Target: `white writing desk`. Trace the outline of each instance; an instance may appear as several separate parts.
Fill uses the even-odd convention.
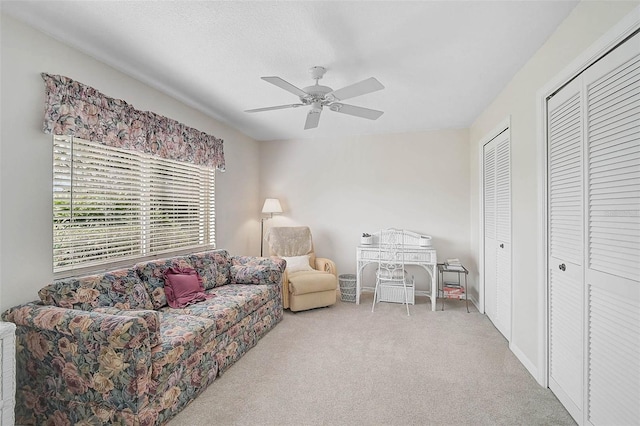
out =
[[[421,267],[427,271],[431,279],[431,289],[430,293],[423,291],[416,291],[416,295],[425,295],[430,296],[431,301],[432,311],[436,311],[437,289],[437,277],[436,273],[437,265],[437,258],[436,251],[432,246],[424,247],[419,245],[419,234],[408,235],[404,245],[404,261],[405,265],[416,265]],[[363,287],[362,282],[362,272],[367,265],[373,263],[378,263],[380,252],[379,248],[375,239],[371,245],[361,245],[357,247],[356,252],[357,261],[356,282],[356,303],[359,304],[361,292],[365,288],[373,292],[373,287]]]

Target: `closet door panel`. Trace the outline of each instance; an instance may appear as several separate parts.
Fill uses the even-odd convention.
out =
[[[589,268],[640,282],[640,48],[632,39],[585,72],[584,76],[587,96],[588,114],[587,140],[589,152],[588,171],[588,188],[589,192],[588,225]],[[640,43],[640,36],[635,36],[635,41]]]
[[[505,132],[497,137],[496,146],[496,239],[502,243],[511,243],[511,187],[510,146],[508,133]]]
[[[498,248],[496,250],[496,266],[496,311],[494,324],[502,334],[510,341],[511,325],[511,253],[511,244],[499,242]]]
[[[497,309],[497,290],[496,279],[497,265],[496,250],[497,246],[496,225],[496,175],[495,144],[490,142],[483,147],[484,174],[483,178],[484,196],[484,250],[485,254],[484,263],[484,291],[485,313],[491,319],[496,317]]]
[[[636,35],[584,72],[584,90],[586,94],[586,143],[588,151],[587,172],[587,254],[586,283],[588,291],[587,318],[588,376],[588,407],[587,420],[592,424],[638,424],[640,420],[640,299],[640,35]]]
[[[508,131],[496,137],[496,215],[497,263],[496,279],[497,295],[496,317],[495,325],[510,341],[511,325],[511,299],[512,295],[511,284],[512,279],[511,270],[511,179],[510,144]]]
[[[589,297],[588,344],[589,348],[588,361],[588,420],[592,425],[629,425],[638,424],[640,417],[640,344],[640,288],[636,282],[596,271],[588,271],[587,278]]]
[[[485,314],[495,323],[494,319],[497,315],[498,303],[497,284],[496,286],[497,276],[497,254],[496,250],[497,246],[496,241],[492,239],[486,238],[485,241],[485,267],[484,271],[485,277]]]
[[[583,184],[583,123],[581,82],[578,78],[548,101],[548,190],[549,256],[548,260],[549,306],[549,387],[578,422],[583,417],[584,364],[584,337],[583,333],[584,303],[584,282],[583,265],[584,249],[583,226],[584,207]]]
[[[583,373],[584,369],[583,352],[584,339],[583,334],[583,314],[584,308],[582,296],[583,290],[583,276],[581,266],[552,259],[549,265],[549,279],[550,283],[549,304],[549,387],[577,421],[582,418],[583,406]]]
[[[489,143],[483,148],[484,162],[484,229],[485,237],[495,240],[497,238],[496,233],[496,171],[495,144]]]

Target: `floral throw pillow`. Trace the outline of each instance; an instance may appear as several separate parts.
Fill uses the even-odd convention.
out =
[[[193,268],[177,268],[173,267],[168,269],[164,272],[165,284],[164,288],[168,304],[171,308],[182,308],[191,304],[213,297],[204,293],[204,288],[201,277]]]

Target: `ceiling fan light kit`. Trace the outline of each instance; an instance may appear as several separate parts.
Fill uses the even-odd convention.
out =
[[[244,111],[251,113],[290,108],[296,108],[302,106],[310,106],[305,125],[305,130],[317,127],[323,107],[327,106],[332,111],[372,120],[379,118],[384,112],[376,110],[341,103],[340,101],[384,89],[383,85],[376,79],[372,77],[335,91],[327,86],[319,85],[318,81],[325,75],[326,69],[320,66],[313,66],[309,71],[316,83],[303,89],[297,87],[279,77],[274,76],[262,77],[262,79],[283,89],[297,96],[301,103],[252,109]]]

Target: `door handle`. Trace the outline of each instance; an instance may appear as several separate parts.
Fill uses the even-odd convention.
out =
[[[500,245],[500,248],[504,248],[504,244],[502,242]]]
[[[563,263],[559,265],[559,269],[562,271],[565,271],[566,269],[566,265]]]

